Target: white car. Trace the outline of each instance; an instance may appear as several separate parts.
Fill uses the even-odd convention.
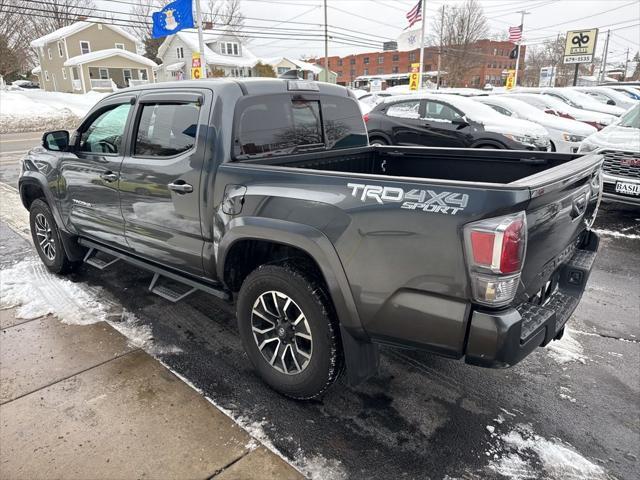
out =
[[[632,108],[615,123],[596,133],[584,140],[579,149],[579,153],[588,153],[598,150],[604,155],[605,159],[603,166],[603,199],[617,201],[634,205],[640,206],[640,103]]]
[[[510,93],[508,98],[515,98],[523,101],[533,106],[542,111],[565,118],[574,119],[592,126],[599,130],[613,123],[616,118],[615,116],[593,111],[575,108],[553,96],[531,93]]]
[[[632,107],[637,103],[637,100],[633,100],[623,93],[616,90],[610,87],[604,86],[596,86],[592,87],[572,87],[576,90],[591,96],[600,102],[609,105],[614,105],[627,110]]]
[[[512,98],[508,95],[493,95],[482,97],[474,97],[475,100],[491,107],[498,112],[509,117],[533,122],[545,128],[549,134],[551,145],[551,150],[564,153],[576,153],[582,141],[591,134],[597,132],[596,128],[581,122],[564,118],[546,113],[520,100]]]
[[[635,100],[640,100],[640,89],[634,87],[629,85],[611,85],[607,85],[607,86]]]
[[[622,115],[627,110],[620,107],[604,104],[596,100],[592,97],[586,94],[571,88],[543,88],[540,92],[557,98],[575,108],[594,111],[616,116]]]

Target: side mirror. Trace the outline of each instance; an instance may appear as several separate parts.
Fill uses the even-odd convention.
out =
[[[456,126],[458,128],[456,129],[461,129],[465,127],[469,126],[469,124],[467,120],[463,118],[457,118],[453,120],[452,119],[452,124]]]
[[[610,98],[607,102],[607,105],[616,105],[615,101],[611,99]]]
[[[64,151],[68,148],[69,144],[69,132],[65,130],[60,130],[56,131],[52,131],[44,133],[42,139],[42,146],[46,149],[52,151]]]

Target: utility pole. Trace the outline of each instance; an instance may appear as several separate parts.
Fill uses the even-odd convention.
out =
[[[440,36],[438,56],[437,70],[436,85],[436,89],[439,89],[440,85],[440,80],[441,60],[443,48],[442,49],[443,41],[443,27],[445,15],[445,4],[443,4],[441,8],[441,15]]]
[[[599,82],[603,82],[606,75],[606,70],[607,60],[609,45],[610,34],[610,30],[608,30],[606,39],[605,44],[602,63],[601,66],[599,78]]]
[[[517,51],[515,71],[514,86],[517,87],[518,77],[520,58],[520,53],[522,41],[524,34],[524,15],[531,13],[524,10],[515,13],[521,13],[521,21],[520,25],[521,31],[521,39],[517,45]]]
[[[627,74],[628,65],[629,61],[629,48],[627,48],[626,53],[625,67],[623,75],[622,81],[625,81]]]
[[[423,80],[424,52],[424,37],[425,33],[426,13],[426,0],[422,0],[421,9],[421,18],[422,16],[421,25],[420,52],[419,63],[418,91],[422,90]]]
[[[207,78],[207,73],[206,60],[204,48],[204,44],[202,28],[202,22],[201,13],[200,0],[195,0],[196,8],[196,12],[198,33],[200,60],[203,74],[203,78]]]
[[[329,83],[329,75],[328,52],[328,23],[327,4],[327,0],[324,0],[324,58],[325,56],[324,63],[324,77],[325,75],[324,81]]]
[[[557,72],[558,64],[560,59],[558,53],[558,46],[560,42],[560,32],[558,32],[556,42],[554,48],[555,49],[554,56],[554,64],[552,70],[552,79],[553,81],[551,87],[555,87],[556,86],[557,76],[558,78]]]

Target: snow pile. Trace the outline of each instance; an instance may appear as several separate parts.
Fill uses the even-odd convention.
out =
[[[578,479],[604,480],[609,478],[603,468],[591,462],[574,450],[570,445],[554,440],[549,440],[533,432],[530,425],[518,424],[516,428],[507,434],[499,437],[503,454],[495,453],[489,467],[493,471],[510,478],[519,479],[538,478],[535,473],[535,466],[539,464],[544,474],[540,477],[551,480]],[[493,451],[487,452],[490,456]]]
[[[75,325],[86,325],[105,321],[126,337],[131,345],[140,348],[153,355],[170,354],[182,352],[178,347],[161,345],[155,342],[150,325],[143,325],[132,313],[122,309],[115,301],[111,300],[106,292],[98,287],[91,287],[81,283],[76,283],[64,278],[52,275],[38,259],[26,259],[11,267],[0,271],[0,304],[1,308],[17,307],[16,318],[33,319],[51,314],[60,319],[63,323]]]
[[[91,92],[84,94],[76,94],[56,92],[48,92],[37,89],[29,90],[0,91],[0,133],[5,133],[62,129],[73,129],[78,125],[82,118],[93,105],[106,94]]]
[[[570,334],[570,330],[566,329],[563,338],[560,340],[553,341],[547,345],[545,351],[556,361],[561,364],[572,362],[578,362],[584,364],[586,364],[587,357],[583,355],[583,346]]]

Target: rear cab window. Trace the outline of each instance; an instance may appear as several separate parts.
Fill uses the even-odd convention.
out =
[[[235,112],[234,125],[234,158],[239,160],[263,157],[268,157],[314,151],[320,151],[363,146],[367,145],[367,135],[358,105],[351,98],[325,95],[274,94],[243,97],[238,102]]]

